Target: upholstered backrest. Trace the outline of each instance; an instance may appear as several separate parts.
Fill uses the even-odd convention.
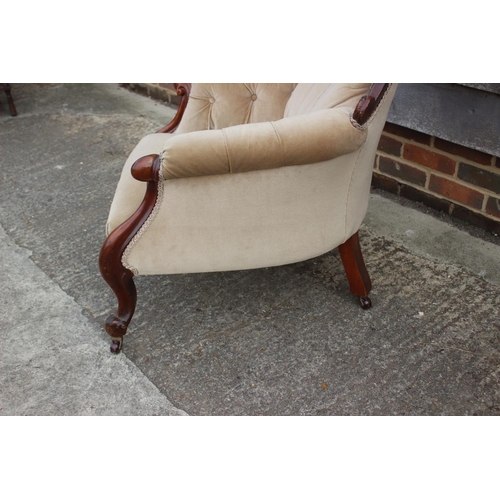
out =
[[[316,111],[338,107],[346,107],[354,109],[361,98],[369,92],[371,84],[367,83],[300,83],[295,87],[285,108],[284,117],[300,115],[311,113]]]
[[[200,83],[192,85],[189,101],[182,120],[176,132],[181,133],[203,130],[221,129],[229,126],[278,120],[283,118],[285,107],[296,85],[292,83],[253,83],[219,84]]]

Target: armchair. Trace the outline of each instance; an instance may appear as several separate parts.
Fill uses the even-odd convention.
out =
[[[361,253],[358,232],[367,210],[374,157],[383,126],[396,88],[396,84],[300,84],[175,84],[182,101],[171,123],[140,141],[125,163],[111,207],[107,223],[107,236],[100,253],[100,272],[117,297],[118,309],[106,319],[106,330],[112,339],[111,351],[118,354],[136,306],[135,275],[190,273],[238,270],[284,265],[313,258],[338,247],[350,287],[364,309],[369,308],[371,283]]]

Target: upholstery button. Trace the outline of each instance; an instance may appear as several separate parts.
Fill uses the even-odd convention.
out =
[[[251,97],[252,101],[255,101],[257,99],[257,95],[255,94],[254,93]]]
[[[210,96],[209,101],[212,105],[215,101],[216,100],[212,97],[211,98]]]

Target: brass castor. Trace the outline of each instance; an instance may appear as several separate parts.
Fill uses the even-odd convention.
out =
[[[110,348],[111,353],[115,354],[119,354],[121,350],[123,342],[123,339],[121,338],[113,338],[111,343]]]
[[[372,303],[370,298],[366,296],[360,296],[359,299],[360,304],[363,309],[369,309],[372,307]]]

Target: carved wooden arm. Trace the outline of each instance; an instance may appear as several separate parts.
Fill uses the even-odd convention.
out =
[[[120,352],[122,341],[135,310],[137,295],[136,288],[133,281],[134,274],[132,270],[124,266],[123,259],[123,254],[133,238],[151,215],[158,197],[158,185],[160,178],[161,163],[158,155],[148,155],[137,160],[132,167],[132,176],[139,181],[147,182],[147,188],[145,197],[137,211],[126,221],[115,229],[106,239],[100,252],[99,261],[101,274],[114,293],[118,301],[118,309],[106,319],[105,329],[112,339],[111,352],[116,353]]]
[[[369,94],[361,98],[356,107],[353,114],[353,119],[360,125],[364,125],[374,113],[390,85],[389,83],[374,83],[371,87]]]
[[[147,183],[146,194],[140,206],[132,216],[118,227],[107,237],[100,252],[99,261],[101,274],[114,293],[118,301],[118,309],[108,317],[105,324],[106,331],[112,337],[111,352],[118,353],[121,349],[123,339],[135,310],[137,294],[135,285],[133,281],[134,271],[124,263],[124,254],[128,246],[144,224],[151,217],[159,195],[161,163],[159,155],[154,154],[142,157],[133,164],[131,170],[132,176],[137,180]],[[175,131],[180,123],[189,99],[191,84],[181,83],[174,83],[175,88],[181,99],[180,105],[174,118],[169,124],[160,129],[157,133],[169,133]]]
[[[177,95],[181,97],[181,101],[179,107],[175,116],[170,123],[158,130],[157,133],[169,133],[175,131],[180,123],[188,102],[191,88],[191,83],[174,83],[174,86],[177,92]]]

